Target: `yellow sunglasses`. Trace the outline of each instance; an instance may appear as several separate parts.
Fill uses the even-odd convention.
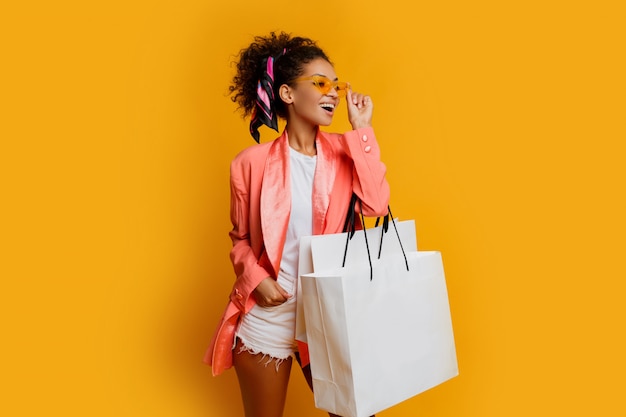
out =
[[[324,95],[328,94],[333,88],[337,92],[338,96],[342,97],[345,96],[347,91],[349,87],[349,83],[337,81],[333,81],[326,77],[318,75],[307,77],[303,77],[295,79],[294,82],[311,81],[314,86]]]

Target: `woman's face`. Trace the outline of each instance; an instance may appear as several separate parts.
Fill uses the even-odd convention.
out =
[[[301,80],[292,85],[292,96],[291,111],[289,115],[291,119],[298,118],[314,125],[321,125],[326,126],[331,124],[334,113],[339,104],[339,98],[336,89],[331,89],[325,94],[318,89],[311,80]],[[304,66],[300,79],[315,76],[322,76],[327,78],[332,81],[336,81],[337,77],[333,67],[329,62],[322,58],[318,58],[310,62]]]

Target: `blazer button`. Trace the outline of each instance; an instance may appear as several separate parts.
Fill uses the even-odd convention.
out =
[[[243,299],[243,295],[240,293],[238,289],[235,289],[235,294],[236,298],[240,300]]]
[[[367,142],[368,139],[367,135],[363,135],[362,137],[362,141],[365,142]]]
[[[369,151],[370,153],[371,147],[369,145],[364,148],[364,152],[368,153]]]

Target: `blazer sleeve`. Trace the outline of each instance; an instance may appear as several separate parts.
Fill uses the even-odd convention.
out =
[[[380,149],[372,127],[348,131],[340,137],[340,142],[344,150],[353,161],[353,190],[361,200],[363,214],[367,216],[381,216],[387,214],[390,195],[390,188],[385,176],[387,167],[380,161]]]
[[[250,236],[250,204],[248,186],[242,174],[242,168],[234,160],[231,166],[231,203],[230,214],[233,227],[229,234],[233,244],[230,254],[236,277],[230,297],[231,301],[244,313],[250,310],[255,303],[254,299],[249,296],[263,279],[270,276],[267,270],[259,264],[259,260],[252,247]]]

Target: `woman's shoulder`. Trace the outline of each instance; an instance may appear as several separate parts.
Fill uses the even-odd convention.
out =
[[[330,132],[319,130],[318,135],[318,140],[322,140],[325,145],[334,149],[341,149],[341,145],[339,144],[339,140],[344,134],[334,132]]]
[[[236,166],[239,165],[249,165],[257,163],[262,162],[264,163],[270,148],[273,141],[264,143],[252,145],[244,149],[238,153],[232,161],[232,165]]]
[[[342,133],[333,133],[320,131],[322,138],[333,147],[337,149],[343,149],[351,143],[355,144],[359,144],[364,147],[372,143],[366,143],[371,139],[376,143],[376,137],[372,127],[367,127],[347,131]]]
[[[371,127],[365,127],[367,128],[362,128],[350,130],[346,131],[342,133],[319,131],[322,135],[328,138],[336,138],[348,136],[352,136],[356,135],[356,136],[364,134],[373,134],[375,130]]]
[[[374,137],[374,130],[371,127],[363,128],[348,131],[341,133],[320,131],[321,136],[326,139],[331,141],[333,143],[337,143],[336,140],[343,138],[350,138],[354,137],[363,138],[364,134],[367,138],[367,136]]]
[[[323,138],[332,140],[340,137],[344,135],[341,133],[324,131],[320,129],[319,131],[319,135]]]

